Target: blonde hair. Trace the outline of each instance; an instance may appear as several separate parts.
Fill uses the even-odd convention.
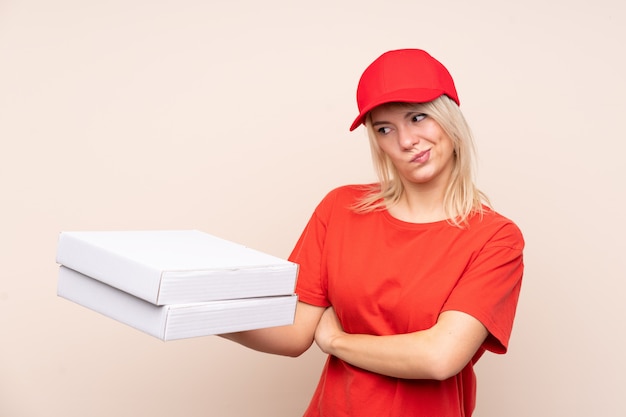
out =
[[[451,99],[444,95],[430,102],[424,103],[397,103],[429,116],[436,121],[453,142],[454,150],[454,165],[450,180],[444,195],[444,209],[449,223],[458,227],[463,227],[467,225],[467,221],[470,216],[477,213],[482,215],[486,207],[491,207],[486,195],[476,187],[474,180],[474,167],[475,151],[472,133],[459,107]],[[404,191],[404,187],[398,176],[398,172],[388,157],[378,146],[371,123],[371,117],[368,113],[365,123],[368,134],[374,168],[379,178],[379,183],[368,187],[369,191],[353,208],[356,212],[363,213],[384,209],[398,203]]]

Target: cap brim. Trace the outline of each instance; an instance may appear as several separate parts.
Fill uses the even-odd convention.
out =
[[[425,103],[433,100],[445,94],[442,90],[424,89],[407,89],[395,91],[376,98],[376,100],[369,103],[361,110],[359,114],[350,127],[351,132],[365,122],[365,119],[368,113],[376,107],[384,104],[397,102],[400,103]]]

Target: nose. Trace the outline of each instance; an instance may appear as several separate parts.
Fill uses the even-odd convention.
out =
[[[410,129],[405,128],[403,129],[399,129],[398,133],[398,137],[399,145],[404,149],[409,150],[415,147],[415,145],[419,143],[419,136],[414,132]]]

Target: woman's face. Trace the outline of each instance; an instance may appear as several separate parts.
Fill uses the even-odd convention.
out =
[[[449,182],[450,176],[454,166],[454,146],[452,141],[435,120],[408,105],[398,104],[384,104],[370,111],[370,119],[377,143],[381,150],[388,156],[398,172],[405,187],[418,186],[439,186],[445,188]]]

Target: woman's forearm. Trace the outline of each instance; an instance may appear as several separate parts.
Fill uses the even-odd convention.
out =
[[[411,379],[432,379],[441,380],[446,379],[460,372],[473,356],[487,335],[487,330],[479,321],[464,313],[454,311],[442,313],[437,324],[430,329],[413,333],[384,336],[357,334],[348,334],[342,330],[336,316],[332,317],[333,313],[330,309],[320,322],[316,336],[316,341],[322,350],[362,369],[388,376]]]
[[[258,351],[275,354],[294,357],[302,354],[310,347],[314,339],[314,333],[324,308],[314,306],[300,302],[298,302],[293,325],[267,328],[224,334],[219,336]]]
[[[260,329],[225,334],[219,335],[224,338],[230,340],[257,351],[279,355],[296,357],[305,352],[311,345],[312,339],[306,340],[295,335],[295,330],[292,325],[284,326]]]

